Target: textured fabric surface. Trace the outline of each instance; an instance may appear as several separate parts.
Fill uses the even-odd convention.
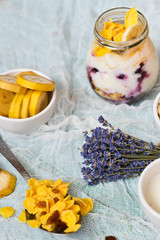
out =
[[[50,120],[34,133],[19,135],[6,132],[0,128],[0,134],[32,177],[39,179],[47,178],[56,179],[61,178],[72,183],[69,192],[75,196],[92,198],[94,202],[93,211],[82,219],[82,228],[76,233],[66,236],[55,235],[38,229],[32,229],[28,225],[18,221],[27,187],[26,182],[4,157],[0,154],[0,167],[13,173],[17,178],[17,184],[14,193],[0,200],[0,207],[12,205],[15,209],[15,215],[8,219],[0,218],[0,240],[43,240],[47,239],[64,240],[102,240],[108,235],[114,235],[119,240],[156,240],[160,239],[160,234],[145,216],[140,206],[137,190],[138,178],[97,185],[92,187],[88,186],[82,177],[81,170],[83,160],[79,153],[84,141],[82,132],[96,127],[98,117],[102,115],[115,126],[130,134],[147,141],[153,141],[156,145],[160,140],[160,134],[155,127],[152,110],[153,101],[160,89],[159,79],[152,91],[136,104],[132,105],[121,104],[117,106],[105,101],[94,93],[90,86],[86,76],[85,61],[88,48],[93,36],[93,28],[96,18],[104,11],[112,7],[123,6],[133,7],[132,4],[146,16],[150,29],[150,35],[159,54],[160,48],[159,38],[160,34],[160,29],[158,24],[160,20],[160,0],[135,0],[134,3],[128,0],[105,0],[36,0],[0,0],[0,72],[16,68],[33,68],[46,74],[56,82],[57,94],[56,108]]]

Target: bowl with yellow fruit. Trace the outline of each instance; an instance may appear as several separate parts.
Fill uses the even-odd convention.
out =
[[[38,71],[31,69],[14,69],[0,74],[0,128],[3,128],[5,130],[16,133],[29,133],[34,131],[49,120],[53,112],[55,106],[56,98],[56,93],[55,82],[51,80],[48,76]]]

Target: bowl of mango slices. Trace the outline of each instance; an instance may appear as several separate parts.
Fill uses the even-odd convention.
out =
[[[0,128],[3,128],[5,130],[16,133],[27,133],[32,132],[38,129],[38,128],[49,120],[53,112],[55,105],[56,97],[56,93],[55,82],[51,80],[48,76],[38,71],[31,69],[14,69],[0,74]]]

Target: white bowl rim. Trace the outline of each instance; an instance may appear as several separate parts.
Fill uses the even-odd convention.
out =
[[[152,167],[153,166],[159,163],[160,163],[160,158],[157,158],[146,167],[141,174],[138,182],[138,194],[141,201],[145,208],[147,208],[150,213],[155,216],[155,217],[160,219],[160,213],[156,212],[148,203],[145,198],[143,193],[142,192],[142,183],[143,179],[146,174]]]
[[[53,93],[50,101],[46,108],[44,109],[39,113],[31,117],[26,118],[22,119],[9,118],[9,117],[0,116],[0,120],[1,119],[8,122],[13,122],[17,123],[22,122],[20,123],[24,122],[28,121],[26,122],[32,121],[32,120],[37,118],[44,114],[50,107],[54,102],[56,98],[56,88],[50,93]],[[9,74],[16,72],[30,71],[37,72],[37,74],[41,75],[49,79],[50,80],[51,80],[47,75],[42,73],[42,72],[29,68],[20,68],[16,69],[13,69],[6,71],[2,73],[0,73],[0,75],[4,75]]]
[[[157,108],[158,102],[160,99],[160,93],[158,93],[154,101],[153,106],[153,114],[156,122],[160,127],[160,118],[158,117]]]

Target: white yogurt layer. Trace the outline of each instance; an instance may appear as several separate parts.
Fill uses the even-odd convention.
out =
[[[94,68],[98,70],[96,73],[91,71],[90,76],[91,76],[93,85],[97,88],[108,94],[118,93],[124,96],[126,99],[132,97],[136,97],[141,94],[150,90],[154,85],[157,79],[158,72],[159,66],[158,62],[158,58],[153,45],[151,41],[148,37],[142,44],[126,51],[123,53],[118,53],[114,52],[108,53],[101,57],[97,57],[94,53],[94,49],[97,44],[94,40],[90,47],[87,58],[87,68],[92,69]],[[142,79],[141,84],[137,79],[142,76],[140,72],[135,74],[136,70],[140,68],[140,63],[144,64],[141,71],[146,73],[143,74],[147,75]],[[124,79],[119,79],[118,76],[123,75],[121,74],[125,75]]]

